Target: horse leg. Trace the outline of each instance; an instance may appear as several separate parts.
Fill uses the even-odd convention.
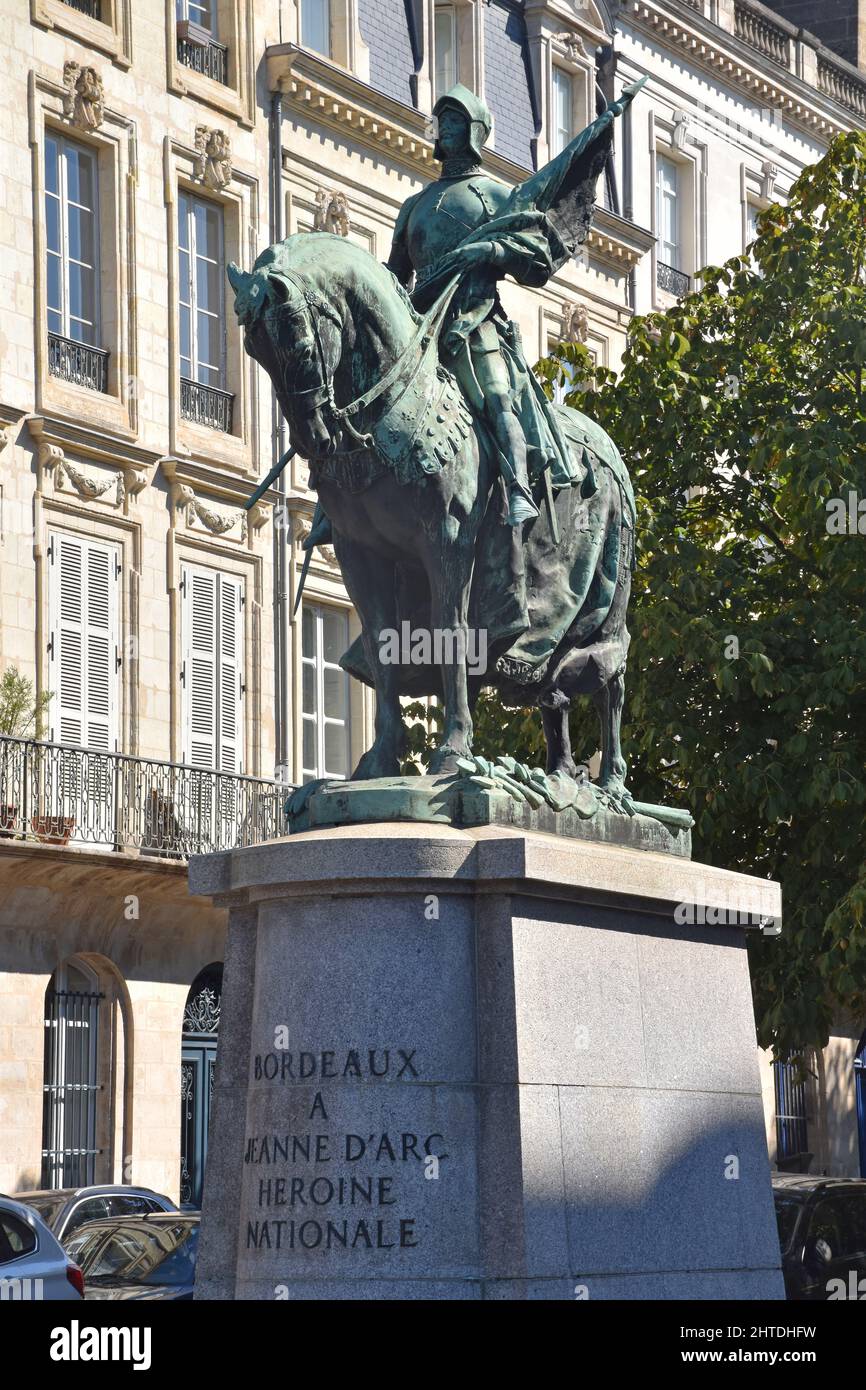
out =
[[[552,692],[540,706],[547,751],[546,770],[548,775],[561,773],[572,778],[579,778],[580,772],[573,759],[570,737],[569,722],[570,700],[563,692],[557,690]]]
[[[618,670],[592,697],[600,719],[602,752],[599,780],[599,786],[617,798],[625,792],[625,777],[628,769],[621,750],[621,722],[625,690],[625,662]]]
[[[374,552],[349,540],[342,533],[334,532],[335,550],[347,591],[361,619],[364,651],[375,682],[376,701],[374,742],[361,758],[352,776],[353,781],[399,775],[400,759],[406,741],[398,690],[399,665],[382,663],[379,653],[380,632],[384,629],[398,630],[394,564]]]
[[[431,592],[431,618],[434,642],[438,636],[443,645],[443,659],[440,667],[444,699],[444,718],[442,742],[431,758],[430,769],[431,774],[457,771],[456,758],[471,753],[473,731],[467,675],[468,609],[474,554],[474,535],[467,538],[465,533],[445,543],[434,557],[433,564],[427,566]],[[450,651],[445,651],[445,643],[450,644]]]

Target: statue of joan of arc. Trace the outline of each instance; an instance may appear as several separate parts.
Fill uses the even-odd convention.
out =
[[[508,519],[513,526],[538,514],[531,490],[533,481],[549,468],[551,481],[560,486],[573,481],[574,460],[541,386],[526,362],[518,330],[503,311],[497,283],[508,275],[523,285],[540,288],[571,258],[588,233],[597,180],[609,156],[615,118],[633,98],[641,83],[629,88],[551,162],[513,190],[482,172],[481,154],[491,131],[491,115],[483,102],[460,83],[439,99],[433,109],[438,131],[434,152],[442,167],[441,176],[405,202],[397,218],[388,265],[423,313],[459,274],[440,340],[442,364],[453,370],[472,409],[492,437],[509,497]]]

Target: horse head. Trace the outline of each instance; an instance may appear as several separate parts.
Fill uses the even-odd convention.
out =
[[[271,378],[296,450],[311,461],[332,454],[340,443],[336,422],[330,418],[333,405],[333,378],[340,360],[343,321],[339,310],[311,284],[302,267],[292,266],[289,241],[268,248],[258,257],[251,272],[245,272],[232,262],[226,273],[235,294],[235,313],[244,331],[245,350],[265,368]]]

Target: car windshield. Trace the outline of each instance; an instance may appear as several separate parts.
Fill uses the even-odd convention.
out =
[[[57,1196],[53,1194],[41,1194],[15,1198],[36,1212],[50,1228],[53,1225],[62,1208],[66,1205],[66,1198]]]
[[[193,1283],[199,1225],[181,1222],[152,1225],[124,1225],[115,1230],[83,1271],[88,1281],[100,1280],[127,1283],[179,1285]],[[82,1257],[86,1262],[89,1251],[82,1251]]]
[[[781,1251],[785,1252],[789,1249],[793,1241],[799,1215],[803,1208],[803,1202],[802,1197],[778,1191],[774,1191],[774,1199]]]

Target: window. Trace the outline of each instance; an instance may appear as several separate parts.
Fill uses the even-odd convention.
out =
[[[217,17],[215,0],[177,0],[177,20],[191,22],[207,32],[213,38],[217,38]]]
[[[556,156],[564,150],[574,136],[573,123],[573,80],[572,75],[555,65],[552,70],[552,104],[550,130],[550,151],[552,156]]]
[[[330,0],[301,0],[301,42],[303,46],[326,56],[331,56],[330,17]]]
[[[217,0],[177,0],[177,57],[179,62],[199,73],[224,85],[228,84],[228,47],[218,41],[217,18]]]
[[[223,212],[220,206],[182,191],[179,198],[179,301],[181,413],[184,417],[225,432],[231,432],[233,396],[226,390],[226,353],[224,277],[224,235]]]
[[[218,571],[186,565],[182,567],[182,657],[184,761],[195,767],[237,773],[243,769],[243,580]]]
[[[802,1074],[802,1061],[797,1057],[791,1056],[773,1062],[776,1105],[776,1127],[777,1167],[795,1163],[808,1151],[808,1135],[805,1081]]]
[[[657,157],[657,227],[659,260],[672,269],[679,271],[681,256],[679,167],[675,162],[660,153]]]
[[[34,1230],[12,1213],[1,1211],[0,1216],[0,1264],[5,1264],[37,1250],[37,1239]]]
[[[349,617],[344,610],[304,603],[303,608],[302,635],[302,769],[304,782],[321,777],[347,778],[350,772],[349,677],[338,664],[349,643]]]
[[[52,374],[102,392],[107,389],[107,353],[100,348],[97,158],[95,152],[52,132],[45,133],[45,203],[47,274],[47,322],[49,338],[49,369]]]
[[[434,17],[434,48],[435,56],[434,101],[451,89],[457,83],[457,27],[456,10],[453,5],[436,5]]]
[[[52,741],[109,752],[119,748],[119,616],[120,554],[118,545],[52,531],[49,543],[49,689],[53,695],[48,707]]]

